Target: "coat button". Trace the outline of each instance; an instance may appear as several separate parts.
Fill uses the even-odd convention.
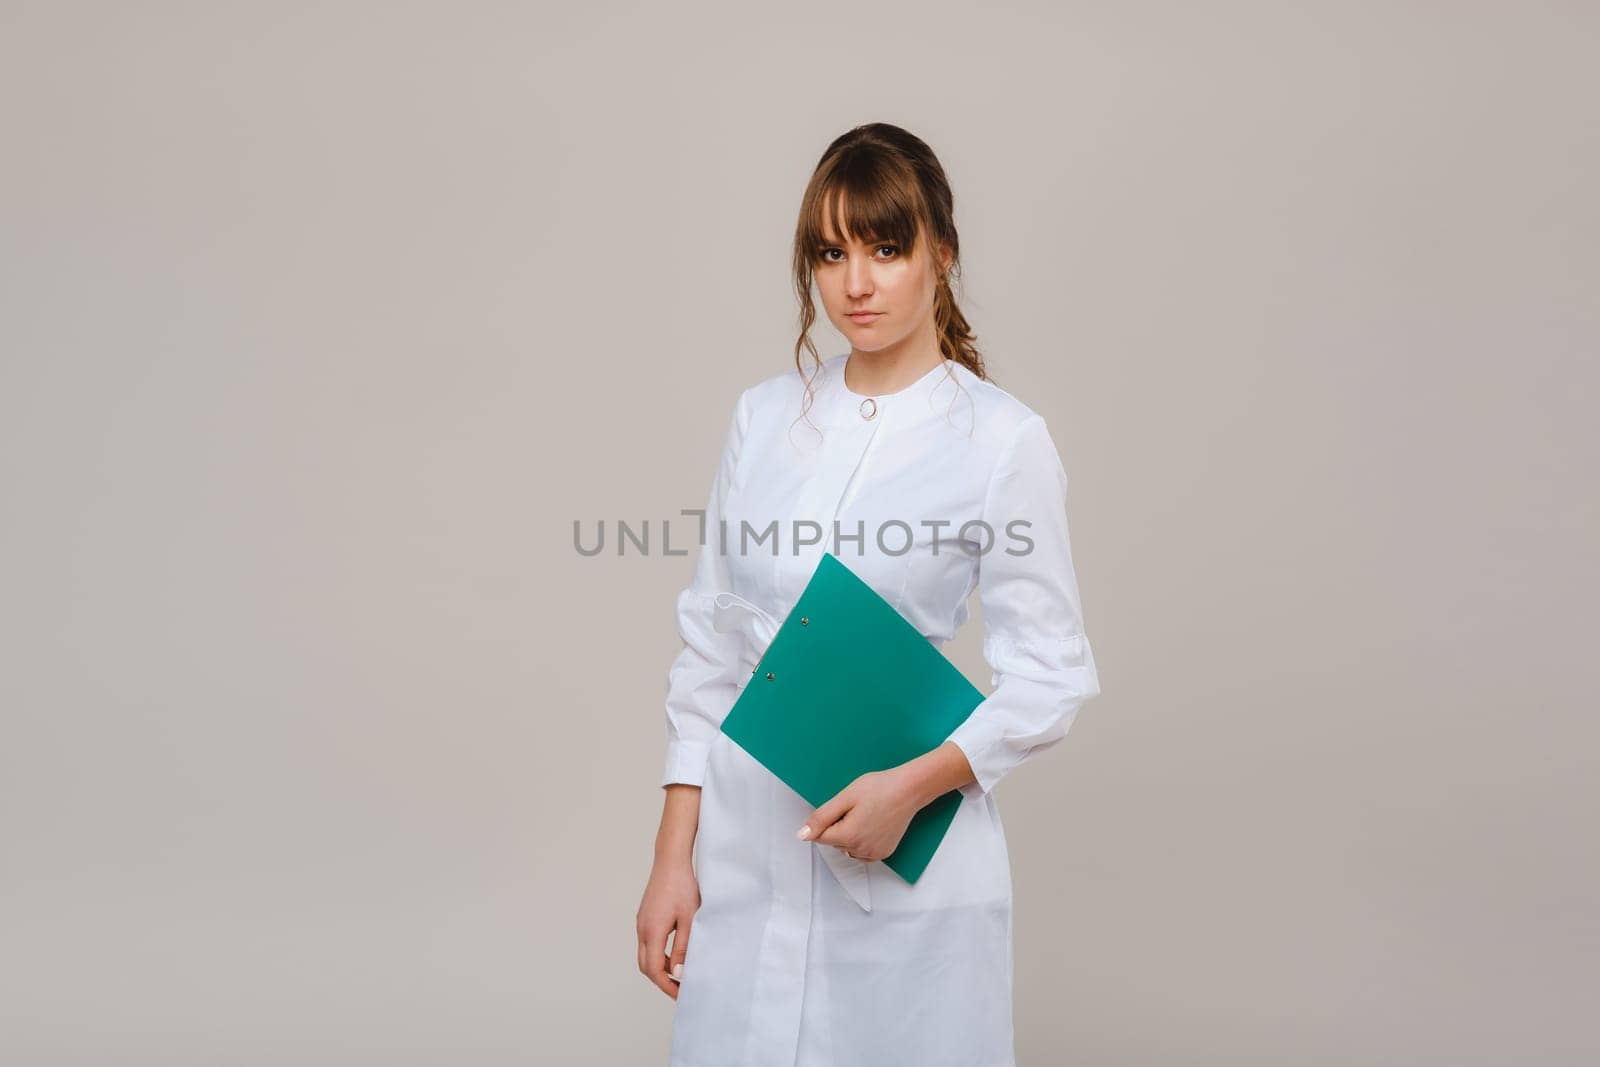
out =
[[[860,412],[863,418],[869,420],[875,417],[877,407],[874,399],[869,397],[864,399],[860,405]]]

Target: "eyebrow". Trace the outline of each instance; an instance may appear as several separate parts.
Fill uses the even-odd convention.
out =
[[[894,243],[894,239],[889,237],[870,237],[861,240],[859,243],[866,244],[873,244]],[[822,244],[830,246],[838,246],[846,243],[839,239],[831,239],[825,236],[819,238]]]

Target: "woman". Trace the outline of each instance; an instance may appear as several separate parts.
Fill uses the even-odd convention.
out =
[[[1100,691],[1083,624],[1066,523],[1066,473],[1042,417],[991,382],[949,285],[959,263],[951,194],[942,167],[924,142],[893,125],[873,124],[851,130],[827,148],[804,194],[794,252],[794,277],[802,309],[796,368],[748,387],[738,399],[705,512],[696,569],[675,603],[683,647],[669,670],[666,693],[665,802],[653,869],[638,912],[639,969],[676,1000],[670,1062],[677,1067],[916,1064],[920,1067],[1000,1067],[1012,1064],[1012,881],[994,787],[1009,771],[1061,740],[1082,703]],[[969,593],[978,589],[994,690],[940,747],[907,763],[863,776],[815,811],[718,728],[824,551],[833,553],[940,647],[967,619]],[[964,795],[956,817],[922,876],[911,885],[883,865],[919,808],[955,788]],[[822,361],[810,341],[812,284],[851,351]]]

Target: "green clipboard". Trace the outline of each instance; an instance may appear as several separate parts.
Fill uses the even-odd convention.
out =
[[[897,766],[940,746],[986,697],[915,626],[832,554],[824,553],[798,600],[783,621],[722,724],[720,730],[814,807],[821,806],[861,774]],[[943,839],[963,798],[959,790],[951,790],[917,811],[895,851],[881,861],[909,883],[916,883]]]

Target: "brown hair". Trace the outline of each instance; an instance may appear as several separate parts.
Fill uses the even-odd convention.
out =
[[[805,410],[811,405],[811,381],[823,363],[808,333],[817,318],[811,290],[824,239],[823,217],[831,211],[837,232],[897,243],[908,257],[915,254],[919,236],[927,236],[937,278],[934,317],[939,346],[945,358],[962,364],[980,379],[990,380],[972,330],[960,309],[950,283],[960,273],[959,240],[953,217],[953,196],[943,168],[926,142],[892,123],[873,123],[857,126],[835,139],[822,155],[803,194],[793,252],[794,285],[800,302],[799,335],[795,350],[796,368],[808,382]],[[949,272],[939,271],[939,245],[948,246],[952,256]],[[806,375],[801,359],[801,350],[809,350],[814,363],[813,375]]]

